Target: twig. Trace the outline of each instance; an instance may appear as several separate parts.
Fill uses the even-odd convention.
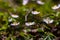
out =
[[[30,10],[28,10],[26,15],[25,16],[25,21],[27,21],[27,18],[30,13],[32,10],[31,8]]]

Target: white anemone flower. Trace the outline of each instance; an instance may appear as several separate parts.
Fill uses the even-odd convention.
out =
[[[13,14],[10,15],[14,18],[18,18],[20,16]]]
[[[23,0],[23,3],[21,4],[26,5],[27,4],[29,0]]]
[[[35,15],[39,14],[41,12],[35,11],[30,12]]]
[[[25,24],[26,26],[30,26],[35,24],[35,22],[26,22]]]
[[[20,22],[15,22],[10,24],[12,25],[10,26],[16,26],[20,24]]]
[[[37,0],[37,2],[38,4],[43,5],[45,3],[39,0]]]
[[[53,23],[54,20],[53,20],[48,17],[42,20],[44,21],[44,22],[48,24]]]
[[[53,10],[59,9],[59,7],[55,5],[55,6],[52,7]]]

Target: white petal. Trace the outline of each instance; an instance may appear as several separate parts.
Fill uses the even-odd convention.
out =
[[[35,15],[41,13],[36,11],[35,11],[31,11],[33,12],[31,13]]]
[[[49,23],[53,23],[54,20],[50,20]]]
[[[11,26],[16,26],[20,24],[19,22],[17,23],[12,23]]]
[[[13,19],[11,18],[7,21],[11,22]]]
[[[43,19],[44,22],[48,24],[49,22],[45,19]]]
[[[26,33],[27,33],[27,30],[22,30]]]
[[[25,23],[26,26],[31,26],[27,23]]]
[[[58,4],[58,7],[60,7],[60,4]]]
[[[14,18],[18,18],[20,16],[12,14],[10,15]]]
[[[37,0],[37,3],[43,5],[45,3],[39,0]]]
[[[26,26],[30,26],[35,24],[35,22],[29,22],[25,23]]]
[[[53,10],[59,9],[59,7],[55,5],[55,6],[52,7]]]
[[[23,3],[21,4],[26,5],[27,4],[29,0],[23,0]]]

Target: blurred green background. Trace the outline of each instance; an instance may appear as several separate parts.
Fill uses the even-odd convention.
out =
[[[0,0],[0,40],[4,40],[2,39],[7,40],[40,40],[38,39],[43,40],[55,40],[53,39],[57,40],[60,36],[59,37],[60,33],[60,8],[56,10],[54,10],[51,8],[55,5],[58,5],[60,2],[60,0],[39,0],[45,3],[43,4],[45,5],[41,5],[37,4],[37,2],[36,1],[38,0],[33,1],[34,0],[29,0],[29,1],[26,5],[22,5],[23,0]],[[27,22],[35,22],[36,24],[32,26],[29,26],[29,27],[25,25],[26,21],[25,20],[25,16],[29,13],[30,13],[28,16]],[[47,18],[48,16],[49,18],[54,20],[54,22],[50,24],[44,23],[43,20],[45,18]],[[31,14],[32,13],[28,11],[30,11],[30,9],[36,9],[34,10],[40,12],[40,14],[36,15]],[[15,22],[19,22],[20,24],[17,26],[11,26],[10,24]],[[18,18],[14,18],[10,15],[13,14],[20,16]],[[32,32],[29,30],[36,30],[37,28],[37,32]],[[10,21],[9,23],[9,19],[12,19],[11,23]],[[27,31],[27,33],[24,32]],[[24,30],[26,31],[23,31]]]

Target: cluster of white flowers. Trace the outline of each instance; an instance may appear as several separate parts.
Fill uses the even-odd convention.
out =
[[[53,6],[52,9],[55,10],[60,8],[60,4]]]
[[[40,13],[41,12],[35,11],[30,12],[35,15]]]
[[[36,3],[37,1],[37,4],[43,5],[45,3],[39,0],[36,0]],[[22,4],[25,5],[30,1],[28,0],[23,0]],[[35,0],[32,0],[34,1],[35,1]]]
[[[25,24],[26,26],[30,26],[35,24],[35,22],[26,22]]]
[[[49,18],[49,17],[45,18],[44,17],[43,21],[48,24],[53,23],[54,20]]]

